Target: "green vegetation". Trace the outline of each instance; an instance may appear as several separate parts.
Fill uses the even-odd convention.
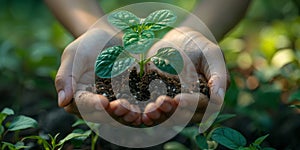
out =
[[[123,42],[123,46],[116,46],[110,47],[104,50],[99,54],[95,64],[95,71],[96,75],[102,78],[110,78],[119,75],[133,65],[134,61],[138,63],[140,67],[140,77],[144,76],[144,69],[146,64],[151,61],[161,70],[171,74],[175,74],[180,73],[183,67],[183,60],[178,50],[171,47],[167,47],[159,49],[156,54],[146,59],[146,53],[150,48],[153,44],[155,40],[155,36],[154,32],[164,29],[168,27],[173,24],[176,20],[176,15],[172,11],[168,10],[159,10],[152,13],[147,17],[142,19],[138,17],[130,12],[126,11],[120,11],[111,13],[108,17],[108,22],[120,29],[125,33],[122,38]],[[140,59],[138,60],[133,56],[129,53],[138,54]]]
[[[227,66],[231,75],[231,86],[226,94],[224,108],[221,113],[237,114],[234,118],[224,121],[220,125],[239,131],[245,138],[247,142],[246,147],[256,146],[265,147],[273,147],[277,149],[299,149],[300,140],[299,135],[300,118],[299,114],[300,56],[300,4],[295,0],[254,0],[247,16],[235,29],[222,40],[220,44],[226,58]],[[29,0],[25,1],[17,0],[0,0],[0,75],[1,111],[6,107],[12,108],[15,114],[21,114],[37,119],[39,115],[57,108],[56,94],[53,82],[59,64],[59,60],[62,51],[72,39],[71,37],[47,10],[41,1]],[[27,136],[21,131],[26,131],[34,135],[40,135],[35,130],[44,130],[42,125],[37,128],[32,128],[9,131],[7,121],[12,122],[6,119],[1,125],[1,147],[5,144],[9,147],[24,147],[29,139],[22,141],[22,137]],[[223,146],[207,135],[203,134],[194,136],[201,143],[194,143],[194,147],[203,146],[206,142],[209,147]],[[120,5],[126,5],[130,1],[102,0],[101,2],[107,12],[113,10]],[[185,0],[174,1],[164,0],[164,2],[171,3],[190,9],[194,6],[195,0],[188,4]],[[269,136],[260,144],[254,140],[265,135]],[[173,142],[177,150],[184,144]],[[47,134],[46,138],[49,143],[51,138]],[[170,143],[165,145],[165,149],[170,147]],[[92,132],[89,138],[96,137]],[[16,117],[7,114],[7,118]],[[137,2],[139,0],[133,0],[129,3]],[[8,136],[14,132],[14,136]],[[52,134],[53,140],[56,134]],[[84,133],[86,129],[79,132]]]

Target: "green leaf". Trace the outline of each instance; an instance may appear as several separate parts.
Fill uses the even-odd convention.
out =
[[[300,105],[291,105],[288,107],[300,109]]]
[[[21,115],[22,116],[18,116],[14,118],[14,119],[8,127],[8,131],[13,131],[25,129],[29,128],[33,128],[37,127],[38,123],[37,125],[37,121],[29,117]]]
[[[14,115],[14,111],[12,109],[8,108],[5,108],[1,111],[0,116],[0,124],[2,124],[2,123],[6,118],[8,115]]]
[[[85,125],[86,124],[84,120],[80,119],[79,119],[74,123],[73,122],[72,127],[75,127],[81,125]]]
[[[139,18],[135,15],[130,12],[126,11],[117,11],[119,12],[114,12],[109,15],[108,16],[108,22],[118,28],[122,30],[130,28],[134,28],[135,27],[139,24],[140,24],[140,18]]]
[[[212,139],[222,145],[230,149],[238,149],[240,147],[244,147],[246,144],[246,140],[244,136],[240,133],[237,131],[230,128],[225,127],[222,127],[215,129],[212,134]]]
[[[179,51],[171,47],[165,47],[167,48],[162,48],[158,50],[157,54],[152,57],[151,60],[159,69],[168,73],[176,75],[180,73],[182,71],[183,67],[183,60]]]
[[[82,134],[83,133],[71,133],[64,138],[65,139],[60,140],[58,145],[62,145],[66,142],[72,139],[79,138],[87,138],[92,133],[91,130],[90,130],[86,131],[86,132]]]
[[[296,101],[300,101],[300,90],[299,90],[295,92],[290,95],[288,99],[288,102],[292,102],[298,100]]]
[[[197,134],[198,136],[199,132],[198,128],[194,127],[187,127],[185,128],[179,133],[191,139],[194,139]]]
[[[51,149],[51,147],[49,143],[48,143],[46,139],[45,139],[40,136],[33,135],[35,136],[28,136],[23,138],[22,141],[26,140],[27,139],[33,139],[37,140],[37,142],[38,144],[43,146],[45,150],[46,149]]]
[[[99,54],[95,63],[95,71],[96,75],[102,78],[111,78],[116,76],[120,74],[130,67],[133,63],[134,63],[135,59],[124,51],[124,48],[120,46],[113,46],[115,47],[110,47],[102,51],[102,52],[100,55]]]
[[[12,109],[8,108],[4,108],[1,112],[1,114],[12,115],[14,115],[14,111]]]
[[[178,142],[172,141],[173,142],[169,142],[165,144],[164,143],[163,149],[166,150],[188,150],[188,148],[182,144]]]
[[[126,31],[123,37],[123,44],[126,50],[132,53],[136,54],[145,53],[152,45],[154,41],[154,36],[155,36],[153,32],[151,31],[144,31],[140,33],[132,31],[128,31],[127,33]]]
[[[234,114],[223,114],[219,115],[216,119],[214,123],[217,124],[221,123],[232,118],[236,117],[236,115]]]
[[[152,13],[147,17],[145,18],[144,23],[144,27],[146,30],[157,31],[168,27],[173,24],[176,20],[177,18],[175,14],[172,11],[168,10],[159,10]]]
[[[198,147],[198,148],[203,149],[208,149],[208,145],[206,137],[200,134],[196,136],[195,140]]]
[[[24,142],[20,141],[18,141],[14,146],[16,147],[14,148],[18,150],[21,149],[30,148],[30,146],[25,146]]]
[[[253,144],[257,146],[261,144],[269,135],[268,133],[267,135],[265,135],[256,139]]]

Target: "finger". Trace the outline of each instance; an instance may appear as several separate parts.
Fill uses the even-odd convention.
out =
[[[123,120],[126,122],[130,123],[133,122],[139,118],[140,114],[140,112],[138,106],[134,105],[129,106],[131,107],[130,111],[128,113],[123,116]]]
[[[145,125],[150,126],[154,123],[144,112],[142,115],[142,121]]]
[[[174,103],[171,101],[173,101],[171,97],[165,96],[161,96],[159,97],[158,97],[155,103],[156,103],[156,106],[158,106],[158,109],[163,112],[166,113],[168,113],[172,111],[173,110],[174,110],[173,106],[175,106],[171,103]]]
[[[72,83],[73,79],[72,72],[73,62],[74,56],[76,52],[77,44],[75,41],[74,43],[70,44],[64,51],[61,58],[61,64],[58,70],[55,80],[55,84],[56,90],[58,94],[58,105],[61,107],[68,105],[73,97],[73,93],[74,91],[72,87]]]
[[[102,111],[107,109],[109,105],[109,102],[107,98],[101,95],[92,93],[87,91],[77,91],[75,95],[75,100],[77,107],[78,108],[80,112],[84,112],[85,113],[97,111]]]
[[[158,109],[158,108],[155,103],[152,102],[150,103],[145,107],[145,111],[144,112],[149,118],[153,120],[158,119],[161,115],[161,113]]]
[[[142,118],[141,113],[136,120],[132,123],[132,125],[137,126],[141,125],[142,121]]]
[[[222,105],[224,99],[226,86],[223,86],[227,79],[228,78],[221,78],[221,77],[217,75],[213,75],[209,80],[208,85],[210,89],[210,98],[211,102],[212,102],[218,105]]]
[[[124,115],[128,113],[130,109],[130,105],[128,101],[124,99],[120,99],[118,100],[117,100],[110,102],[110,110],[112,113],[114,115],[119,117]]]
[[[207,96],[201,93],[187,94],[189,93],[181,93],[183,94],[179,94],[174,97],[174,100],[178,102],[176,103],[179,103],[179,107],[197,112],[205,112],[209,100],[208,100]]]
[[[70,103],[66,106],[64,108],[65,111],[72,114],[76,115],[81,118],[81,116],[75,102],[73,98]]]

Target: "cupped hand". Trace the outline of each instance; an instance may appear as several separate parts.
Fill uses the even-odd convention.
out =
[[[142,119],[143,123],[150,126],[161,123],[174,113],[175,110],[178,109],[177,113],[173,115],[179,115],[173,122],[177,124],[185,120],[183,116],[192,116],[191,121],[194,122],[200,122],[202,119],[209,103],[214,104],[213,111],[220,108],[223,102],[225,92],[230,82],[230,79],[226,68],[222,51],[217,44],[212,42],[209,40],[199,32],[185,27],[179,27],[171,30],[158,42],[149,50],[147,57],[151,57],[156,53],[158,49],[165,47],[173,47],[178,49],[183,54],[184,63],[184,67],[182,75],[185,79],[189,80],[189,74],[190,76],[193,66],[199,76],[202,75],[208,80],[208,86],[210,90],[210,99],[201,93],[182,93],[172,98],[165,96],[160,97],[154,102],[147,105],[143,114]],[[150,70],[156,70],[160,72],[153,64],[150,64],[147,69]],[[197,106],[196,110],[190,110],[195,106]],[[175,75],[167,74],[171,77]]]
[[[139,125],[141,122],[141,118],[139,113],[139,108],[128,103],[127,100],[121,99],[109,102],[107,98],[98,94],[94,94],[94,84],[95,80],[94,65],[97,56],[101,50],[114,45],[120,45],[121,41],[117,36],[113,36],[113,32],[109,32],[101,29],[96,28],[88,31],[66,47],[61,58],[61,64],[57,73],[55,81],[55,84],[58,95],[58,106],[63,107],[68,112],[84,118],[88,121],[106,123],[111,122],[111,119],[106,115],[108,114],[124,124]]]

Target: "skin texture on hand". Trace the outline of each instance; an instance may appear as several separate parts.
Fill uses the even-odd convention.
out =
[[[166,47],[177,47],[181,52],[186,54],[183,58],[185,61],[185,67],[186,71],[183,71],[184,76],[189,75],[189,67],[195,67],[198,74],[203,74],[208,81],[208,85],[210,88],[211,102],[219,106],[221,106],[223,102],[225,91],[229,83],[230,79],[228,73],[226,69],[223,55],[221,49],[214,43],[210,41],[200,33],[189,28],[183,27],[179,28],[176,28],[170,31],[164,36],[162,40],[156,43],[151,49],[148,54],[148,57],[153,56],[159,48]],[[167,96],[158,98],[155,103],[148,104],[145,110],[153,110],[144,114],[142,118],[143,122],[147,125],[151,125],[155,124],[160,123],[167,119],[168,114],[172,113],[177,107],[180,102],[185,103],[180,106],[186,106],[180,108],[183,114],[190,113],[194,113],[193,117],[191,121],[194,122],[200,122],[204,114],[209,101],[208,101],[207,97],[200,93],[193,94],[183,93],[178,95],[173,99]],[[190,112],[188,107],[197,105],[196,112]],[[149,65],[147,69],[150,70],[156,70],[160,72],[154,65]],[[167,112],[161,109],[161,107],[166,107],[163,105],[167,105],[171,111]],[[193,64],[187,64],[187,59],[190,59]],[[168,75],[171,77],[174,75]],[[187,79],[190,77],[186,77]]]
[[[200,93],[192,94],[182,93],[181,95],[177,95],[174,99],[166,96],[161,96],[154,102],[149,103],[143,112],[135,105],[130,104],[126,99],[120,99],[110,102],[104,96],[93,93],[93,85],[95,81],[94,64],[95,61],[100,49],[104,49],[113,45],[120,45],[120,40],[107,32],[100,29],[92,29],[70,44],[65,50],[62,56],[62,62],[56,77],[56,84],[57,92],[63,95],[59,94],[59,106],[64,107],[67,112],[75,114],[89,121],[95,122],[108,123],[113,122],[107,117],[107,113],[118,121],[124,124],[134,126],[139,125],[142,123],[149,126],[158,124],[166,120],[173,114],[175,110],[180,109],[179,113],[185,114],[192,113],[193,115],[192,122],[199,122],[204,114],[208,101],[207,97]],[[189,33],[194,33],[194,31],[185,29],[175,29],[166,34],[162,41],[168,41],[166,42],[157,42],[147,54],[150,55],[160,48],[168,46],[168,43],[177,43],[173,46],[179,47],[183,52],[188,46],[188,51],[185,51],[187,57],[183,59],[190,59],[195,63],[191,65],[198,69],[197,72],[206,75],[206,78],[211,82],[210,87],[216,86],[220,85],[218,80],[211,81],[214,76],[210,71],[206,59],[200,49],[189,40],[195,41],[195,37],[201,39],[203,47],[215,47],[216,45],[208,40],[199,33],[191,39]],[[197,105],[197,109],[195,112],[189,111],[189,107]],[[221,75],[215,74],[221,77],[220,79],[227,79],[226,73],[223,78]],[[181,123],[179,117],[174,123]],[[156,68],[150,65],[149,70]],[[180,102],[186,104],[183,104],[178,108]],[[193,100],[199,98],[199,102]],[[188,65],[186,72],[189,72]]]
[[[95,94],[92,91],[93,85],[95,81],[94,64],[97,56],[100,50],[113,45],[119,45],[121,40],[117,37],[113,38],[111,34],[101,29],[95,29],[91,29],[73,42],[65,49],[61,59],[61,65],[57,74],[55,83],[57,92],[59,93],[59,97],[58,106],[63,107],[68,112],[84,118],[88,121],[99,122],[109,122],[107,115],[103,113],[107,113],[115,118],[120,122],[133,125],[140,124],[141,118],[137,112],[139,112],[138,108],[129,104],[126,100],[122,99],[116,100],[110,103],[107,98],[101,95]]]
[[[61,65],[58,71],[55,83],[59,98],[58,102],[60,107],[64,107],[67,112],[73,113],[79,115],[78,108],[82,108],[84,116],[90,116],[87,120],[99,122],[109,122],[103,117],[103,113],[107,112],[112,116],[120,121],[130,125],[137,125],[143,122],[147,125],[151,125],[160,123],[170,116],[183,100],[187,102],[186,106],[195,105],[194,102],[189,100],[198,96],[193,94],[181,96],[177,96],[173,99],[163,96],[159,97],[155,102],[149,104],[146,108],[145,113],[139,113],[139,109],[122,99],[110,102],[103,96],[94,94],[85,88],[90,88],[94,81],[93,63],[100,50],[95,51],[95,47],[104,47],[105,41],[112,35],[108,33],[110,27],[106,23],[99,30],[92,30],[87,33],[83,34],[96,20],[104,14],[98,4],[95,0],[84,1],[80,0],[45,0],[45,1],[59,20],[75,37],[79,37],[66,48],[61,59]],[[210,86],[213,99],[217,100],[224,96],[226,89],[226,78],[229,82],[227,73],[222,75],[218,74],[218,68],[223,68],[216,63],[212,65],[207,65],[206,59],[214,59],[214,57],[208,58],[204,58],[204,54],[208,54],[208,56],[213,56],[210,51],[221,52],[218,46],[208,40],[200,33],[188,28],[180,28],[181,32],[174,30],[170,31],[164,38],[164,40],[177,44],[177,47],[186,48],[193,47],[187,53],[188,57],[194,62],[194,66],[198,69],[198,73],[204,74],[209,81]],[[221,2],[217,0],[205,0],[196,8],[195,15],[202,18],[205,23],[212,31],[219,41],[223,37],[225,33],[235,25],[243,15],[250,0],[243,1],[235,0]],[[201,101],[197,104],[198,108],[192,120],[198,122],[200,121],[208,102]],[[158,43],[153,46],[159,48],[166,45],[165,43]],[[182,25],[191,25],[188,18]],[[188,113],[188,109],[182,108],[182,114]],[[223,101],[213,101],[217,106]],[[218,6],[217,12],[214,6]],[[213,66],[209,70],[208,66]],[[83,44],[79,44],[84,40]],[[80,45],[81,49],[77,49]],[[239,3],[233,2],[239,1]]]

